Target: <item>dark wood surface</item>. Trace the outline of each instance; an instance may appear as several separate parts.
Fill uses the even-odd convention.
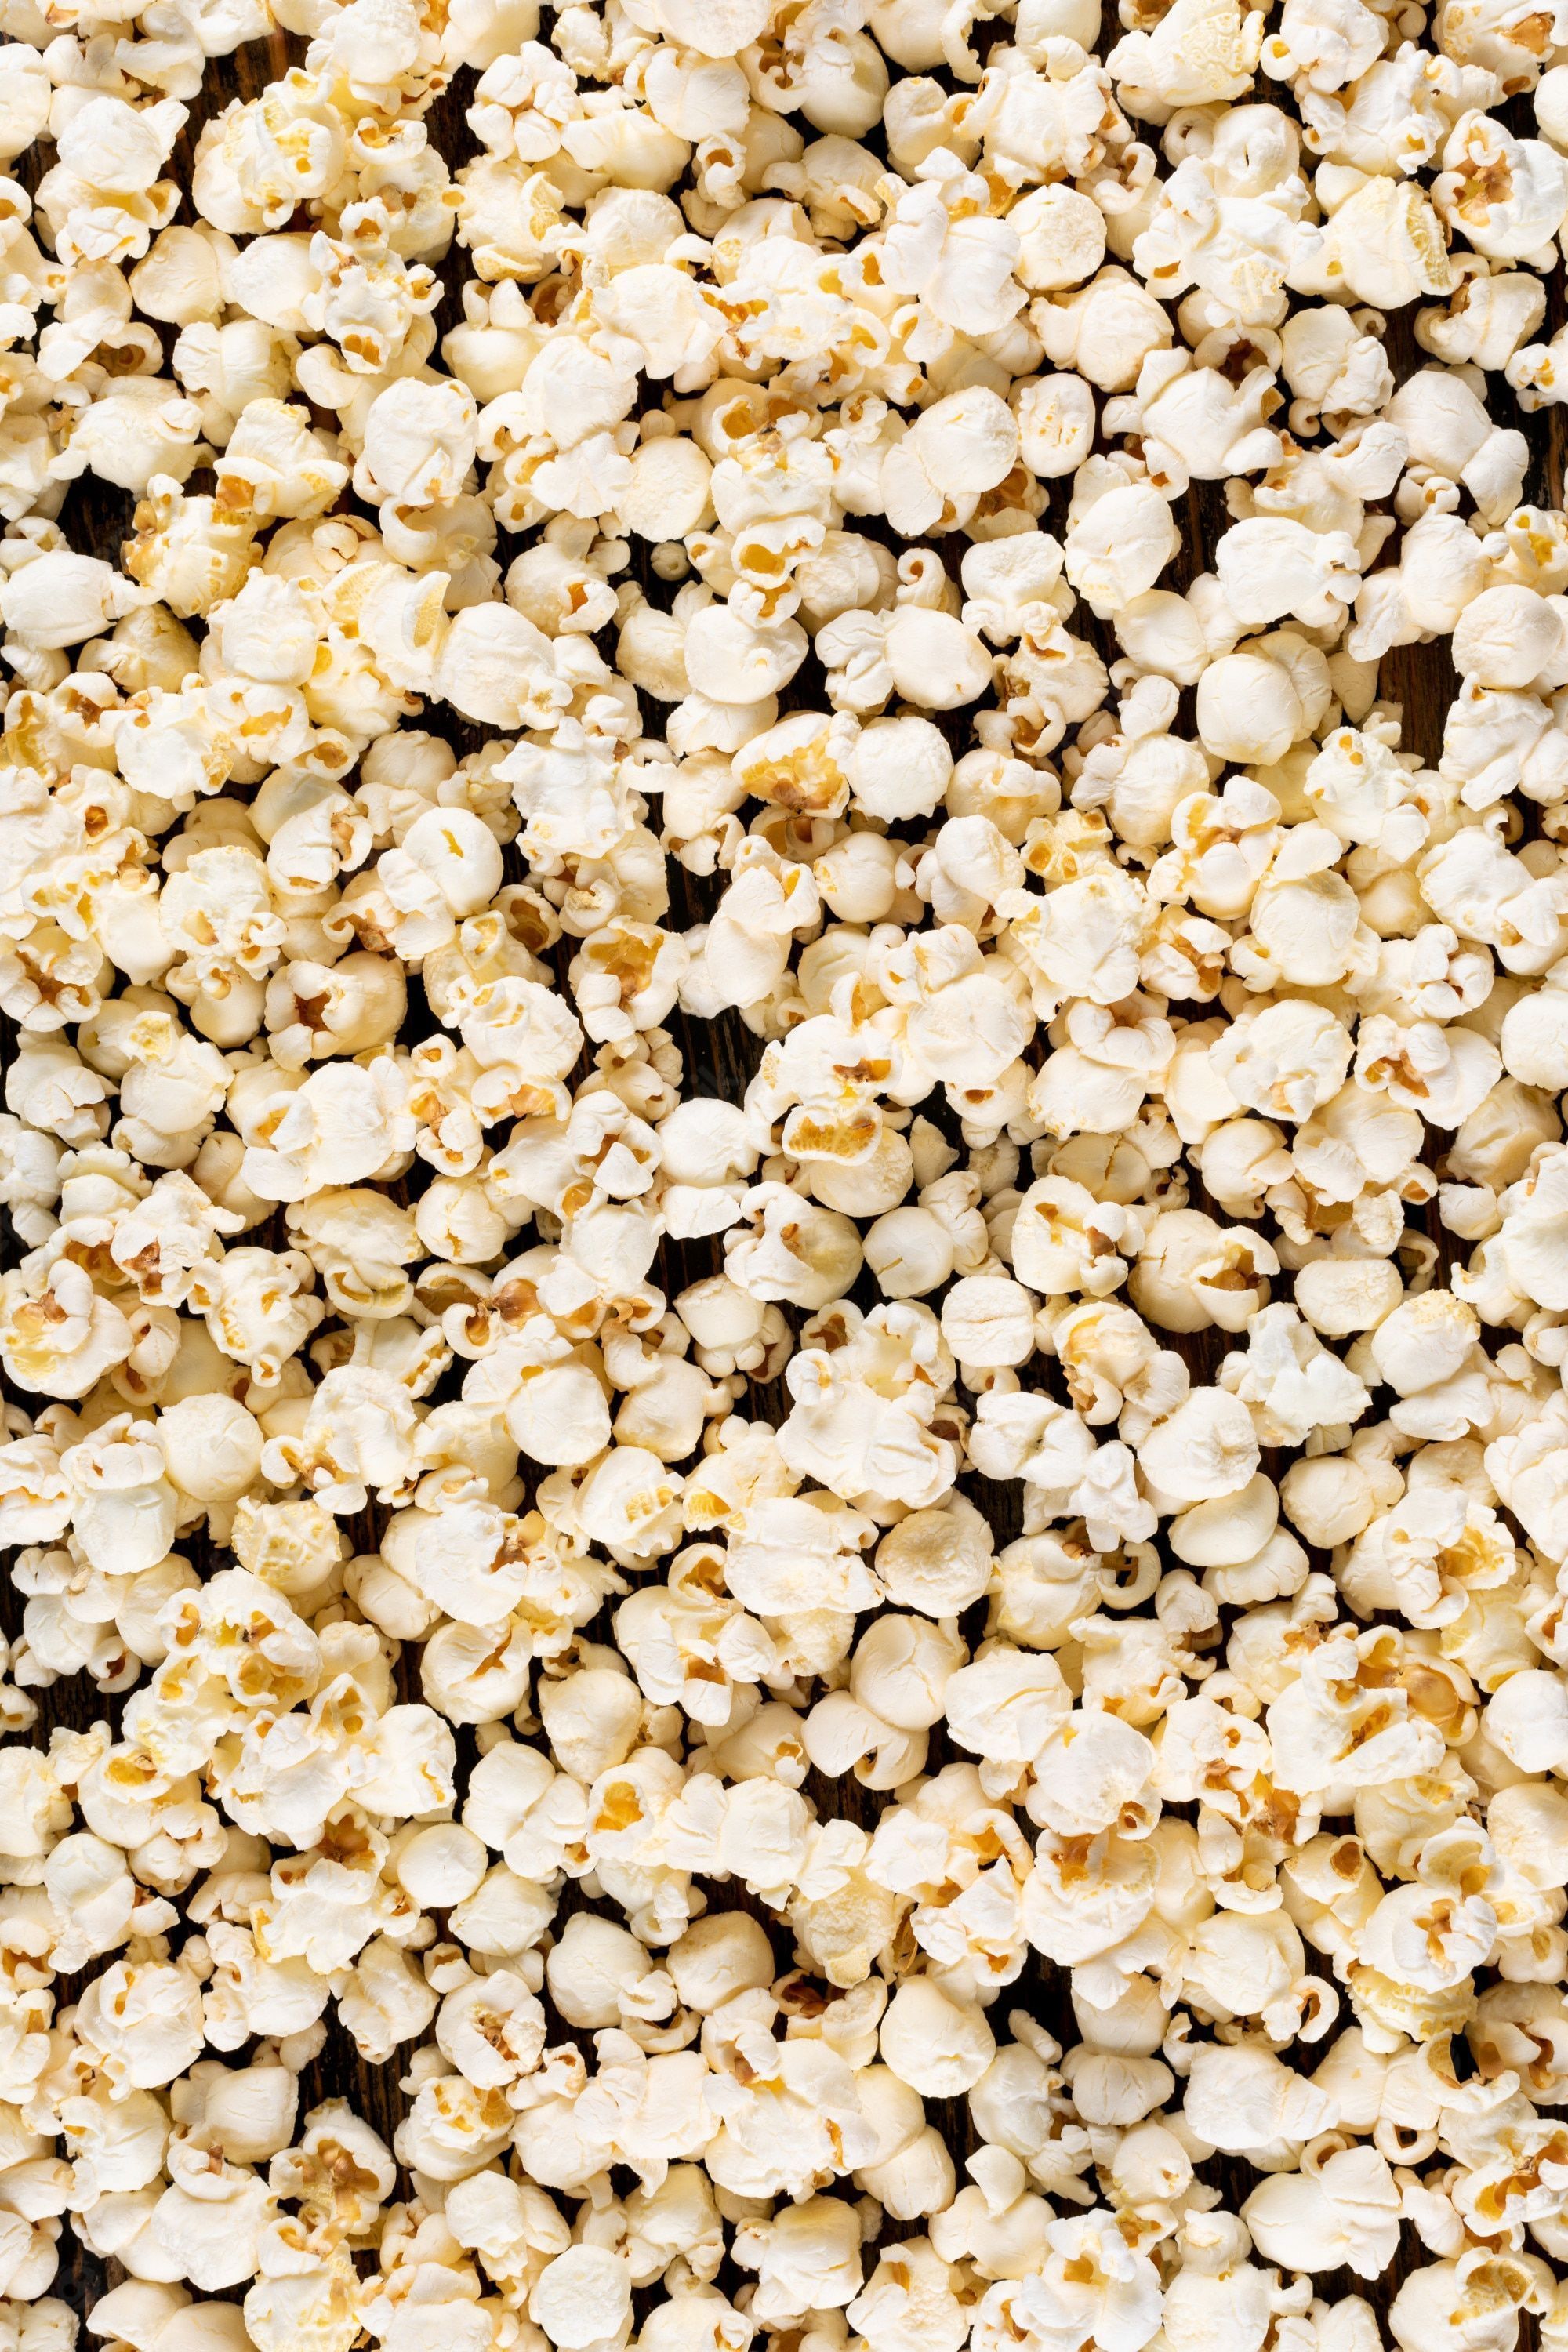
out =
[[[1403,707],[1405,744],[1436,761],[1454,680],[1446,644],[1395,650],[1383,662],[1382,693]],[[349,2038],[335,2028],[301,2085],[303,2110],[325,2095],[343,2095],[389,2140],[406,2103],[398,2086],[399,2063],[376,2068],[361,2063]],[[669,1024],[686,1061],[686,1089],[739,1099],[755,1066],[761,1045],[737,1014],[698,1024],[675,1015]],[[188,188],[195,141],[204,121],[233,96],[252,97],[301,51],[302,45],[279,37],[216,63],[176,151],[172,172]],[[60,520],[72,545],[115,559],[130,528],[132,499],[89,475],[71,486]],[[1562,499],[1562,411],[1521,418],[1500,376],[1489,385],[1489,404],[1500,421],[1522,425],[1533,451],[1526,499],[1555,506]],[[1024,2005],[1068,2043],[1078,2039],[1060,1972],[1033,1956],[1021,1979],[1002,1996],[993,2018],[1002,2037],[1008,2010]],[[1182,504],[1185,545],[1168,576],[1178,587],[1208,565],[1226,517],[1220,486],[1195,484]],[[83,1676],[40,1693],[39,1740],[53,1727],[117,1719],[120,1701],[102,1698]],[[84,2313],[118,2273],[79,2247],[67,2226],[55,2292]],[[464,117],[473,77],[465,71],[429,111],[430,136],[455,167],[475,151]],[[1321,2294],[1363,2293],[1383,2314],[1407,2269],[1426,2259],[1409,2229],[1386,2277],[1369,2285],[1344,2273],[1319,2282]],[[655,1271],[669,1294],[723,1263],[719,1243],[667,1244]],[[1019,1530],[1018,1490],[966,1478],[963,1485],[993,1519],[998,1547]],[[870,1822],[883,1804],[851,1780],[827,1785],[807,1784],[819,1811]],[[684,927],[707,916],[716,895],[714,884],[694,880],[671,863],[672,920]],[[1400,380],[1427,361],[1415,344],[1409,312],[1391,322],[1387,348]],[[1178,1341],[1196,1377],[1209,1377],[1229,1341],[1217,1333]],[[1247,2195],[1254,2178],[1247,2166],[1219,2158],[1205,2169],[1233,2206]],[[956,2101],[936,2114],[960,2164],[973,2144],[964,2101]],[[438,320],[443,332],[461,316],[458,292],[467,259],[455,246],[445,269],[447,289]],[[437,706],[423,720],[465,751],[484,734]],[[0,1629],[13,1634],[20,1626],[21,1601],[7,1577],[0,1578]],[[783,1417],[778,1390],[756,1388],[742,1410],[774,1421]],[[1552,279],[1543,340],[1565,316],[1561,270]],[[820,701],[810,664],[785,698],[795,708]],[[372,1548],[384,1513],[350,1524],[354,1549]],[[1112,640],[1082,610],[1072,624],[1114,657]],[[418,1697],[416,1656],[410,1652],[400,1666],[404,1696]],[[1060,529],[1067,487],[1057,483],[1044,523]],[[760,1908],[732,1888],[711,1888],[712,1904]],[[794,1963],[789,1938],[770,1920],[782,1971]],[[1517,130],[1531,129],[1528,102],[1515,100],[1506,111]],[[16,169],[33,185],[46,161],[36,152]],[[417,986],[412,991],[416,1035],[430,1025]],[[253,1239],[281,1241],[281,1218],[259,1230]],[[5,1234],[0,1264],[15,1264],[18,1244]],[[508,853],[508,879],[521,878],[522,864],[514,848]],[[561,1916],[581,1904],[580,1890],[567,1886]],[[964,714],[949,724],[955,747],[964,741]],[[398,1191],[416,1191],[426,1172],[420,1169]],[[503,562],[526,541],[502,540]],[[1108,6],[1107,47],[1121,30]],[[1192,732],[1189,696],[1177,726]],[[963,542],[946,550],[954,572]],[[1263,85],[1257,95],[1275,99],[1280,86]],[[915,2225],[889,2226],[890,2236],[908,2235]],[[1449,1254],[1434,1217],[1427,1227]],[[554,2019],[554,2039],[574,2037]],[[964,1631],[977,1635],[983,1608]],[[76,1988],[61,1982],[62,2006]],[[556,959],[563,987],[566,953]],[[437,1396],[457,1386],[451,1374]],[[932,1765],[944,1759],[937,1740]],[[649,593],[668,595],[649,580]]]

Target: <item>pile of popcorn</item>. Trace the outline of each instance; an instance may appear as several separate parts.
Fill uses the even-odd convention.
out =
[[[3,0],[0,209],[0,1004],[18,1040],[3,1081],[0,1528],[23,1601],[0,1711],[0,2352],[69,2352],[79,2317],[50,2289],[72,2232],[115,2282],[80,2318],[119,2352],[1376,2352],[1375,2283],[1401,2252],[1387,2328],[1402,2352],[1568,2348],[1568,519],[1522,502],[1525,413],[1568,399],[1568,331],[1544,331],[1568,212],[1568,0],[1124,0],[1110,33],[1076,0]],[[1436,767],[1405,748],[1379,657],[1440,639],[1458,679]],[[395,2132],[300,2088],[331,2034],[399,2086]],[[135,506],[121,562],[72,542],[70,484],[93,475]],[[721,1020],[754,1041],[740,1100],[693,1075]],[[92,1728],[42,1730],[33,1693],[84,1677]],[[1192,484],[1224,498],[1214,569],[1192,577]],[[431,143],[430,108],[448,89],[474,134],[467,161]],[[1398,383],[1385,344],[1402,310],[1424,356]],[[245,42],[273,79],[225,103]]]

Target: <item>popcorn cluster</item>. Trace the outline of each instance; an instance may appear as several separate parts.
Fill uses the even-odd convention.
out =
[[[69,2352],[77,2316],[51,2294],[65,2227],[114,2270],[87,2328],[134,2352],[1374,2352],[1372,2283],[1415,2248],[1387,2320],[1401,2352],[1568,2345],[1568,519],[1521,502],[1528,448],[1493,413],[1568,400],[1568,329],[1542,339],[1568,205],[1568,0],[1122,0],[1120,29],[1070,0],[2,0],[0,250],[0,1007],[17,1026],[0,1119],[0,1196],[21,1248],[0,1285],[0,1527],[25,1602],[0,1710],[0,2352]],[[1379,658],[1443,639],[1458,678],[1436,767],[1405,748]],[[391,2146],[345,2100],[300,2097],[330,2032],[401,2085]],[[121,564],[71,544],[68,485],[92,475],[136,501]],[[736,1015],[755,1046],[742,1099],[698,1078],[706,1025]],[[110,1702],[91,1729],[38,1733],[35,1691],[80,1675]],[[1224,486],[1214,571],[1182,564],[1192,484]],[[428,114],[456,77],[473,146],[444,157]],[[223,105],[239,45],[267,37],[271,81]],[[1425,362],[1395,382],[1388,318],[1410,306]],[[1059,1972],[1066,2042],[1034,2014],[1042,1971]]]

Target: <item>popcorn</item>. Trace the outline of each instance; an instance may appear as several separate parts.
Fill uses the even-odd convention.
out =
[[[586,2347],[624,2342],[630,2331],[630,2283],[625,2263],[606,2249],[585,2244],[569,2248],[545,2265],[528,2299],[530,2314],[552,2343],[574,2352],[586,2352]]]
[[[1164,499],[1151,485],[1136,483],[1107,489],[1070,522],[1064,562],[1068,578],[1100,617],[1129,604],[1152,586],[1179,545],[1179,536]]]
[[[29,547],[23,541],[22,548],[32,559],[8,568],[0,589],[0,619],[21,645],[38,651],[58,650],[92,637],[146,601],[145,596],[102,561],[73,553],[61,545],[51,548]]]
[[[890,2351],[1363,2350],[1385,2310],[1402,2352],[1561,2332],[1565,1819],[1565,1045],[1568,526],[1521,496],[1533,446],[1489,396],[1500,373],[1527,413],[1558,397],[1547,288],[1568,206],[1567,17],[1485,0],[1399,14],[1346,0],[1089,8],[630,0],[625,9],[287,0],[294,62],[266,61],[169,166],[207,66],[269,30],[263,8],[48,22],[19,0],[0,66],[0,1004],[17,1027],[0,1118],[0,1197],[17,1241],[0,1282],[0,1506],[21,1616],[0,1657],[5,1846],[0,2334],[55,2352],[68,2315],[47,2294],[67,2229],[117,2275],[89,2325],[134,2352],[373,2343],[738,2352],[758,2333]],[[386,2139],[339,2099],[300,2116],[298,2076],[343,2034],[388,2076]],[[1457,683],[1415,750],[1381,658],[1446,640]],[[79,546],[68,484],[94,474],[136,503],[121,557]],[[1057,2031],[996,2001],[1035,1954],[1070,1972]],[[473,154],[451,172],[433,102],[464,63]],[[80,1673],[121,1704],[107,1725],[48,1693]],[[930,2099],[970,2103],[963,2175]]]

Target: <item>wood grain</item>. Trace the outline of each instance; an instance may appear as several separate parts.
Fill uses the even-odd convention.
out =
[[[1383,663],[1382,693],[1403,707],[1405,743],[1435,762],[1455,681],[1446,644],[1398,649]],[[399,2064],[367,2066],[336,2026],[301,2084],[301,2111],[327,2096],[344,2096],[389,2142],[406,2103],[398,2087]],[[756,1066],[761,1045],[736,1014],[699,1024],[675,1014],[669,1024],[685,1059],[687,1088],[738,1101]],[[302,45],[280,36],[216,64],[176,151],[173,173],[188,188],[195,142],[205,120],[234,96],[250,98],[300,55]],[[60,520],[72,546],[116,559],[131,527],[132,499],[90,476],[71,486]],[[1537,504],[1560,504],[1563,475],[1562,411],[1523,419],[1500,377],[1491,379],[1488,400],[1500,421],[1522,425],[1533,455],[1525,497]],[[994,2015],[999,2029],[1009,2010],[1023,2006],[1067,2043],[1078,2040],[1062,1972],[1033,1956],[1021,1979],[1003,1996]],[[1186,544],[1171,575],[1179,587],[1209,565],[1226,517],[1219,486],[1195,484],[1185,500]],[[80,1676],[42,1693],[38,1741],[54,1727],[118,1720],[120,1701],[104,1699]],[[67,2228],[55,2292],[84,2314],[119,2273],[80,2248]],[[456,166],[475,151],[464,117],[474,77],[462,72],[428,114],[431,139]],[[655,1273],[669,1295],[722,1264],[716,1242],[667,1244]],[[1424,2258],[1409,2230],[1386,2276],[1369,2286],[1343,2273],[1319,2281],[1321,2294],[1364,2293],[1382,2315],[1407,2270]],[[1018,1489],[966,1477],[961,1484],[991,1519],[999,1547],[1020,1530]],[[807,1784],[818,1810],[870,1823],[884,1802],[850,1781],[831,1784]],[[706,918],[716,889],[671,865],[672,919],[683,927]],[[1400,381],[1426,362],[1405,315],[1391,321],[1386,346]],[[1232,2207],[1247,2195],[1255,2177],[1245,2164],[1217,2158],[1204,2171]],[[1178,1342],[1196,1378],[1209,1377],[1228,1341],[1214,1333]],[[973,2146],[965,2102],[952,2101],[935,2115],[959,2162]],[[795,1965],[788,1939],[755,1904],[729,1887],[710,1890],[716,1908],[740,1904],[761,1916],[775,1941],[781,1971]],[[437,708],[423,721],[464,751],[477,747],[484,733]],[[460,317],[458,252],[453,248],[438,323],[443,332]],[[19,1630],[22,1603],[7,1575],[0,1579],[0,1628],[12,1636]],[[744,1410],[775,1423],[784,1411],[778,1390],[755,1387]],[[371,1511],[350,1527],[354,1549],[373,1548],[385,1514]],[[821,702],[810,665],[785,697],[787,708]],[[1546,336],[1565,316],[1561,270],[1550,281]],[[1114,641],[1082,611],[1074,622],[1113,659]],[[405,1653],[399,1673],[405,1696],[418,1697],[416,1654]],[[1045,525],[1060,529],[1066,504],[1066,486],[1055,485]],[[8,1230],[0,1235],[0,1265],[15,1264],[19,1246]],[[1506,110],[1513,129],[1531,129],[1526,100]],[[1426,1224],[1447,1263],[1450,1243],[1429,1213]],[[416,986],[414,1035],[432,1026]],[[579,1887],[567,1886],[561,1918],[584,1903]],[[33,185],[42,166],[36,150],[19,174]],[[280,1216],[253,1238],[282,1244]],[[523,866],[515,848],[508,852],[508,879],[521,878]],[[966,744],[962,713],[949,723],[955,749]],[[552,2038],[588,2041],[552,2018]],[[192,1555],[204,1571],[223,1562],[195,1547]],[[418,1171],[397,1190],[408,1198],[428,1171]],[[644,584],[655,598],[668,596],[643,568]],[[932,1767],[947,1759],[940,1737],[933,1744]],[[1190,696],[1177,725],[1191,733]],[[1107,43],[1121,31],[1108,5]],[[566,954],[557,951],[557,976],[564,987]],[[507,561],[524,542],[507,541],[500,551]],[[945,550],[954,572],[963,541]],[[977,1636],[983,1607],[963,1630]],[[78,1989],[62,1979],[62,2006]],[[871,1305],[876,1292],[864,1286],[858,1302]],[[457,1390],[454,1373],[437,1396]],[[1054,1382],[1054,1366],[1035,1372]],[[1429,1161],[1442,1146],[1432,1138]]]

